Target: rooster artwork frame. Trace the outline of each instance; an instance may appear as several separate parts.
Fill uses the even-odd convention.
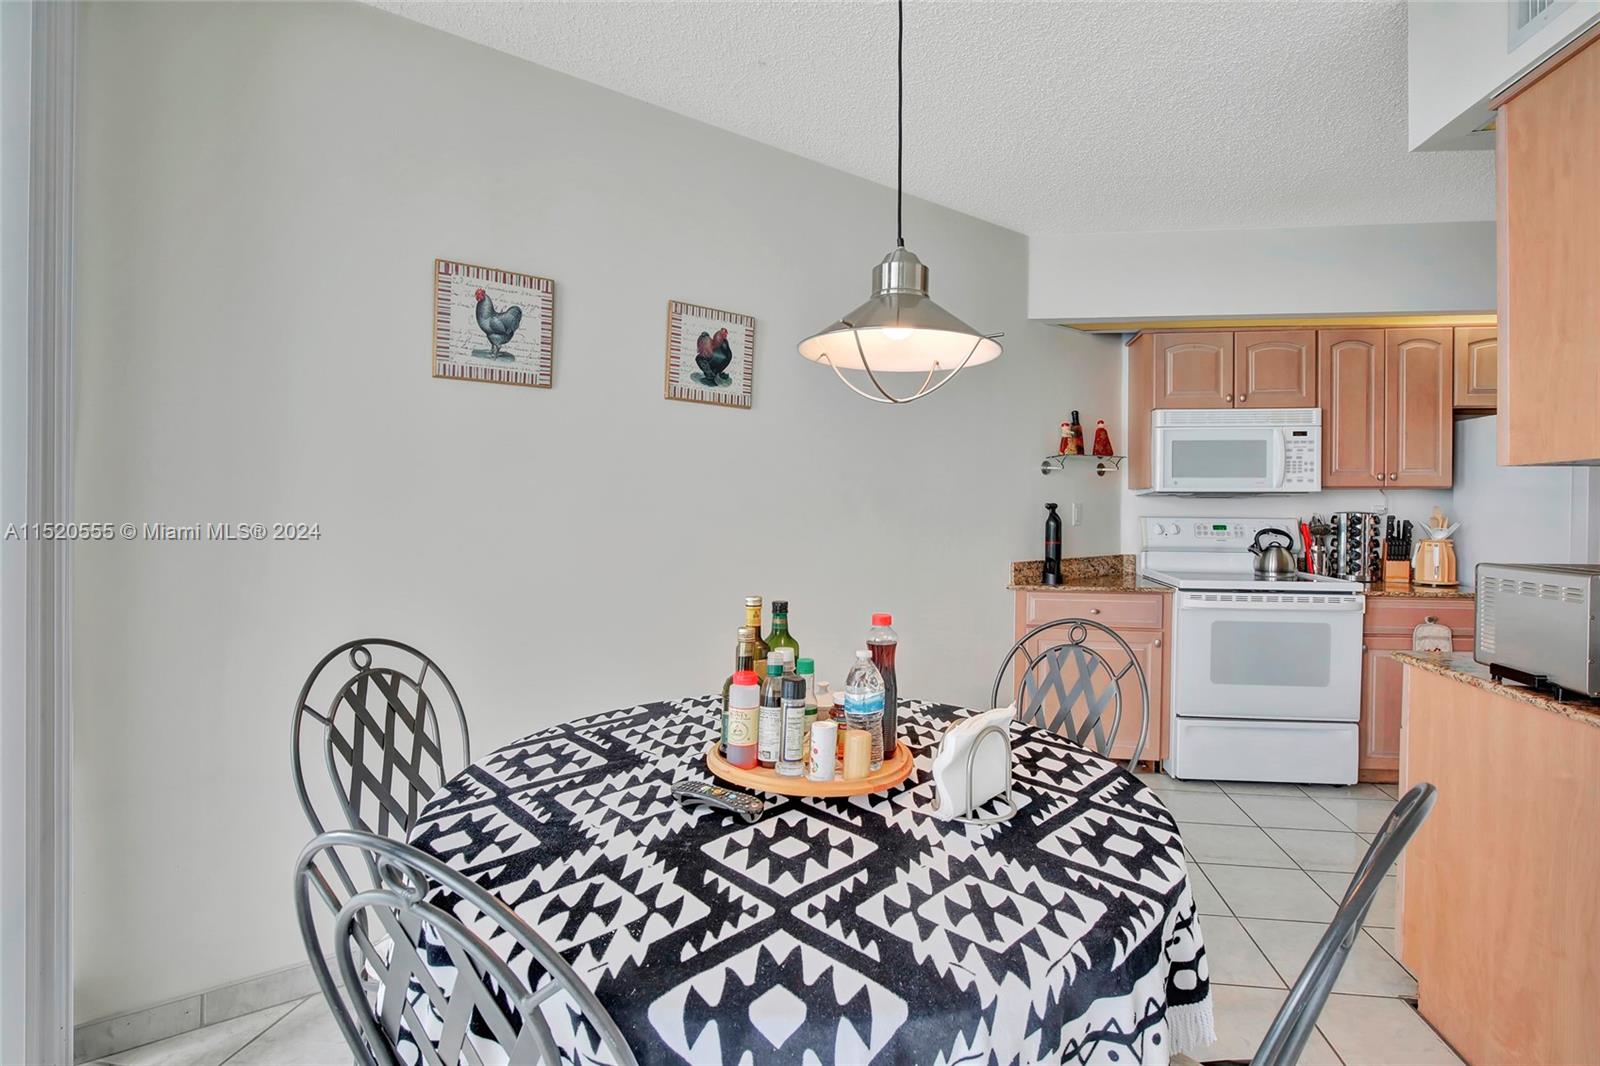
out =
[[[664,396],[669,399],[743,409],[752,408],[756,325],[754,317],[682,301],[668,301],[666,357],[664,375]]]
[[[541,277],[444,259],[434,260],[434,340],[432,357],[433,377],[545,388],[553,386],[553,335],[555,304],[554,280]]]

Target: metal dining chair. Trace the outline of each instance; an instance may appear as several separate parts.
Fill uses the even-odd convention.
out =
[[[1438,790],[1431,784],[1422,782],[1407,792],[1391,810],[1367,850],[1330,923],[1270,1025],[1251,1062],[1251,1066],[1291,1066],[1299,1060],[1386,875],[1434,807]]]
[[[294,893],[299,927],[316,981],[359,1065],[395,1066],[404,1061],[437,1066],[484,1062],[488,1044],[498,1045],[511,1064],[560,1063],[559,1045],[544,1012],[569,1023],[588,1047],[579,1049],[582,1062],[612,1062],[619,1066],[637,1066],[635,1057],[614,1020],[558,952],[494,896],[457,871],[409,845],[367,832],[339,829],[319,835],[304,850],[296,863]],[[341,851],[357,850],[377,878],[376,887],[345,898],[325,874]],[[520,976],[506,960],[525,956],[529,980]],[[331,916],[331,932],[326,945],[319,929],[328,928]]]
[[[292,720],[291,767],[296,794],[315,835],[329,828],[313,803],[303,764],[320,726],[321,758],[338,807],[334,824],[400,839],[407,837],[420,809],[455,769],[470,763],[470,745],[466,717],[453,685],[432,659],[407,644],[380,637],[347,642],[326,654],[311,671],[297,698]],[[440,730],[441,709],[456,725],[460,756],[448,757]],[[356,883],[335,853],[330,864],[348,896],[356,894]]]
[[[1127,763],[1131,770],[1138,763],[1148,736],[1149,692],[1145,674],[1133,650],[1119,634],[1103,624],[1086,619],[1064,619],[1042,624],[1018,639],[1002,661],[991,692],[991,706],[1002,706],[1001,695],[1008,671],[1014,671],[1011,691],[1016,700],[1018,720],[1063,734],[1077,744],[1090,747],[1100,755],[1109,755],[1123,717],[1122,681],[1131,673],[1137,682],[1139,697],[1139,735]],[[1116,666],[1105,652],[1115,652]],[[1111,710],[1109,728],[1106,724],[1108,706]]]

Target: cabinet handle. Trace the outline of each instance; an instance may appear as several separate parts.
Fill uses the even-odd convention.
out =
[[[1385,475],[1381,472],[1376,475],[1377,480],[1382,481],[1385,479]]]
[[[1158,648],[1162,646],[1162,642],[1161,638],[1155,638],[1153,642],[1153,646]]]
[[[1231,404],[1234,400],[1233,394],[1227,394],[1226,401]]]
[[[1388,477],[1390,481],[1396,481],[1398,477],[1397,473],[1389,473]]]
[[[1088,613],[1091,615],[1098,615],[1101,613],[1101,609],[1097,608],[1090,608]]]

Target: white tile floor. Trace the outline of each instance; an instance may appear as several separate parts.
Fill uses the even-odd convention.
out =
[[[1182,827],[1211,970],[1217,1043],[1192,1055],[1200,1061],[1249,1058],[1332,913],[1367,842],[1395,797],[1393,786],[1316,787],[1187,782],[1141,774],[1169,806]],[[1461,1062],[1410,1005],[1417,984],[1394,957],[1395,896],[1391,882],[1375,904],[1302,1060],[1305,1065],[1378,1066]],[[349,1064],[351,1057],[319,996],[227,1021],[99,1060],[108,1066],[213,1066]]]

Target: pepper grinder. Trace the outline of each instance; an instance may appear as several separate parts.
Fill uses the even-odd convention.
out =
[[[1047,516],[1045,524],[1045,552],[1043,566],[1043,584],[1051,586],[1061,585],[1061,572],[1062,523],[1055,503],[1047,503]]]

